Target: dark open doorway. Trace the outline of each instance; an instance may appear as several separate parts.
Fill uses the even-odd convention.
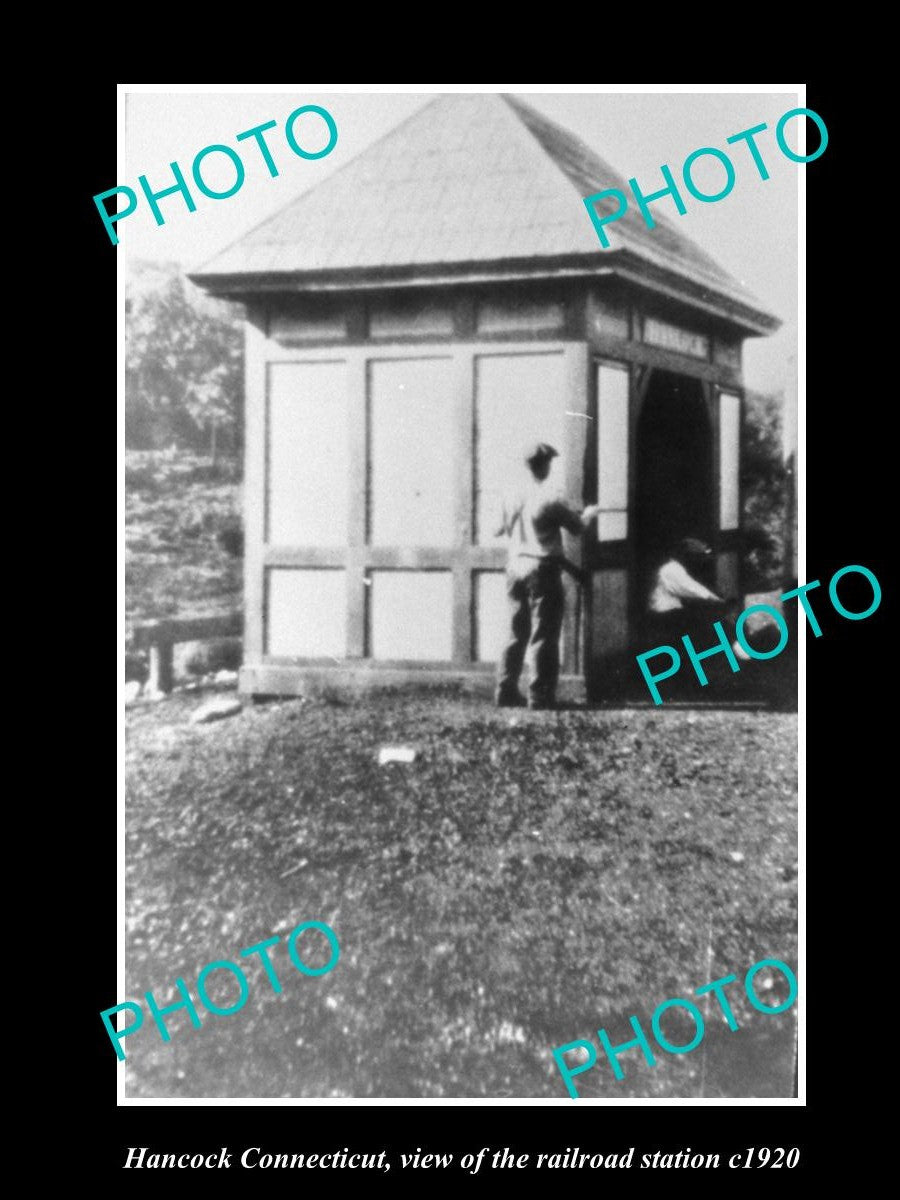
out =
[[[638,421],[636,443],[635,549],[638,584],[636,599],[643,613],[651,575],[676,539],[692,535],[711,542],[714,534],[713,436],[702,385],[699,380],[653,369]],[[712,587],[713,579],[703,580]]]

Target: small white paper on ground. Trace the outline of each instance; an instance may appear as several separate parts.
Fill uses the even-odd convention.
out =
[[[379,765],[384,765],[391,762],[406,763],[406,764],[414,762],[417,756],[417,752],[414,748],[407,746],[385,746],[380,749],[378,759]]]

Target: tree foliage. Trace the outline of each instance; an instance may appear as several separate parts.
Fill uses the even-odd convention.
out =
[[[153,449],[172,445],[197,452],[238,451],[242,440],[243,353],[239,309],[208,298],[185,279],[178,264],[135,263],[126,290],[125,435],[128,448]]]
[[[788,469],[784,461],[782,441],[782,412],[785,401],[783,394],[763,394],[748,391],[746,395],[746,415],[741,457],[741,482],[744,499],[745,565],[748,587],[765,588],[778,585],[790,570],[790,564],[786,562],[786,523],[788,519]]]

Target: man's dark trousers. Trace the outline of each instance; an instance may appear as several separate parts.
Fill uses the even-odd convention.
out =
[[[518,694],[518,685],[526,650],[531,650],[531,678],[529,688],[529,703],[538,708],[554,703],[559,673],[559,642],[564,612],[564,593],[561,564],[549,559],[538,559],[525,563],[519,562],[507,572],[507,591],[511,622],[511,637],[504,650],[499,667],[497,698],[500,702],[513,700]]]

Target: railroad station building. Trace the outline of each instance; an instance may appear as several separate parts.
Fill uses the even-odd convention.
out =
[[[628,189],[621,176],[577,138],[515,98],[461,93],[439,97],[190,276],[208,292],[246,305],[245,583],[243,692],[294,695],[317,683],[401,683],[426,678],[488,691],[506,631],[505,547],[494,534],[502,496],[522,478],[521,450],[527,441],[548,441],[561,452],[554,468],[573,504],[600,503],[601,515],[584,539],[567,539],[567,555],[588,573],[582,598],[570,580],[563,644],[563,684],[597,698],[614,693],[624,664],[639,650],[649,570],[672,537],[694,533],[714,547],[711,583],[723,593],[740,595],[742,343],[775,330],[780,322],[660,213],[651,231],[633,211],[609,227],[612,248],[602,250],[581,198],[608,187]]]

